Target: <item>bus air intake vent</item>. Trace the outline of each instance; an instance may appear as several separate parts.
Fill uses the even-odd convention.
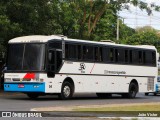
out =
[[[150,90],[154,91],[154,78],[148,78],[147,87],[148,92]]]

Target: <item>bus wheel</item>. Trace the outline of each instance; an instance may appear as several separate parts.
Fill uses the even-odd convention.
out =
[[[31,93],[27,93],[27,96],[31,99],[36,99],[40,96],[37,94]]]
[[[129,86],[129,89],[128,98],[135,98],[136,95],[138,91],[138,87],[137,84],[136,84],[133,82],[131,82]]]
[[[100,98],[108,98],[112,96],[112,94],[108,93],[96,93],[96,95]]]
[[[59,95],[59,99],[60,98],[64,100],[66,100],[72,98],[73,94],[73,88],[72,84],[68,82],[64,82],[62,85],[61,92]]]

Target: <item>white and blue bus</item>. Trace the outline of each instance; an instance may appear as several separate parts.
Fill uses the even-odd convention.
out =
[[[96,93],[98,97],[107,97],[113,94],[119,94],[123,96],[123,97],[134,98],[138,92],[154,92],[156,88],[157,76],[158,72],[157,61],[157,49],[153,46],[136,46],[116,44],[115,43],[101,42],[88,41],[84,40],[72,39],[62,36],[50,35],[52,36],[45,36],[35,35],[33,36],[26,36],[15,38],[10,40],[8,46],[7,69],[5,72],[5,77],[4,90],[8,92],[21,92],[27,94],[31,99],[36,98],[42,95],[52,94],[56,94],[62,99],[69,99],[76,93]]]

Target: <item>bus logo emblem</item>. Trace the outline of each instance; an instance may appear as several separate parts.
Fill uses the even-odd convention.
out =
[[[80,63],[80,68],[78,69],[82,72],[80,73],[85,73],[85,71],[84,71],[86,67],[84,63]]]

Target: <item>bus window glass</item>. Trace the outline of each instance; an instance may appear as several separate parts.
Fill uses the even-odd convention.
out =
[[[115,49],[115,62],[118,62],[118,59],[119,53],[117,49]]]
[[[132,63],[132,50],[130,50],[129,53],[129,62]]]
[[[109,62],[110,60],[110,49],[107,47],[103,48],[101,48],[102,52],[102,60],[105,62]]]
[[[99,53],[100,61],[103,61],[103,56],[102,51],[102,47],[99,48]]]
[[[58,49],[62,49],[62,42],[60,41],[57,41],[49,43],[49,48],[52,49],[50,48]]]
[[[128,63],[129,58],[128,57],[128,50],[125,50],[125,63]]]
[[[77,59],[77,46],[72,44],[66,44],[65,47],[65,54],[67,59]]]
[[[77,46],[75,45],[69,45],[69,58],[72,59],[76,59],[77,57]]]
[[[111,62],[113,62],[114,58],[114,50],[115,49],[111,48],[110,49],[109,57]]]
[[[7,70],[37,70],[37,71],[44,70],[44,64],[45,56],[44,58],[45,50],[45,44],[33,44],[29,43],[27,44],[10,44],[9,47],[8,55],[7,66]]]
[[[139,64],[142,64],[143,63],[142,56],[142,51],[138,51],[138,58]]]
[[[145,51],[146,55],[145,53],[145,64],[147,65],[151,65],[152,63],[152,52],[150,51]]]
[[[95,55],[95,61],[99,61],[99,51],[98,47],[95,47],[95,52],[94,57]]]
[[[78,60],[81,60],[82,58],[82,49],[81,45],[78,45]]]
[[[155,66],[156,66],[156,53],[154,52],[152,52],[152,65]]]
[[[125,52],[123,48],[119,49],[118,50],[118,62],[120,63],[124,63],[125,59],[124,61],[125,53]]]
[[[24,44],[9,44],[8,54],[7,65],[7,69],[10,70],[21,70],[22,68],[22,64],[23,54],[24,48]]]
[[[86,60],[93,60],[93,49],[94,51],[93,47],[89,46],[83,46],[83,59]]]
[[[155,52],[151,51],[144,51],[143,55],[143,59],[145,60],[143,60],[145,65],[154,66],[156,66],[156,56]]]
[[[135,64],[139,64],[139,58],[138,60],[139,55],[138,57],[138,51],[137,50],[133,50],[132,53],[132,63]]]
[[[57,65],[56,63],[57,67],[56,65],[57,72],[60,68],[62,63],[62,52],[61,51],[57,51],[56,56]]]
[[[44,57],[45,59],[44,55],[44,51],[45,51],[44,47],[45,49],[44,45],[40,44],[26,44],[25,49],[24,57],[23,66],[23,70],[42,70],[44,65]]]
[[[65,58],[68,59],[69,57],[69,47],[68,49],[69,45],[67,44],[65,44]]]

